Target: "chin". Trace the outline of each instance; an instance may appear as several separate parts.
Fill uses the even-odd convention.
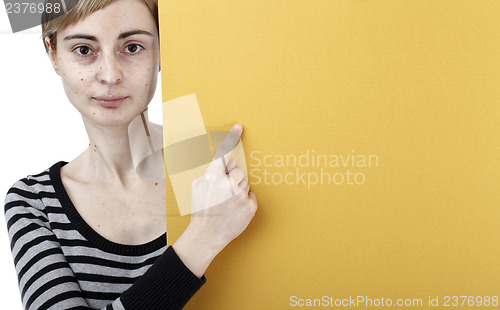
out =
[[[92,122],[97,124],[103,127],[119,127],[128,126],[133,119],[139,115],[141,111],[134,112],[130,111],[123,111],[118,108],[108,108],[106,109],[100,109],[100,111],[93,112],[90,118]]]

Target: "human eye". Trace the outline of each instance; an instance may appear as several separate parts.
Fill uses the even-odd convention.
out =
[[[126,45],[124,49],[124,53],[128,54],[133,55],[137,54],[145,48],[139,44],[135,43],[131,43],[131,44]]]
[[[79,56],[89,56],[93,54],[94,54],[94,52],[89,46],[85,45],[81,45],[79,46],[75,46],[77,47],[73,48],[72,52],[76,53]]]

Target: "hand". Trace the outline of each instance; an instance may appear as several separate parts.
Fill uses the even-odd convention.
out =
[[[232,158],[227,161],[228,157],[227,153],[237,144],[242,132],[241,126],[235,125],[222,143],[217,152],[214,160],[207,169],[204,176],[193,182],[191,222],[186,230],[173,246],[177,254],[188,268],[200,278],[212,260],[225,246],[244,231],[254,216],[257,209],[257,200],[255,194],[249,191],[249,185],[242,170],[236,167],[236,161]]]

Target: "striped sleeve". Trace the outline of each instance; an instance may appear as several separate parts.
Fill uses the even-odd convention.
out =
[[[25,310],[44,309],[91,309],[88,304],[70,265],[65,257],[58,239],[53,231],[41,197],[51,197],[55,192],[43,192],[34,190],[33,183],[43,184],[44,180],[26,178],[19,181],[8,191],[5,202],[5,214],[12,253],[17,274],[23,305]],[[176,254],[172,247],[168,248],[145,273],[116,299],[103,309],[125,309],[129,310],[140,309],[181,309],[205,282],[205,278],[199,279],[189,271]]]

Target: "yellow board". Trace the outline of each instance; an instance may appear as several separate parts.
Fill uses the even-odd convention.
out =
[[[207,282],[188,304],[186,309],[293,309],[319,302],[323,305],[364,296],[366,303],[350,304],[351,309],[370,309],[390,298],[394,308],[399,299],[416,299],[410,309],[475,308],[481,302],[486,309],[492,309],[500,294],[500,54],[500,0],[445,1],[433,0],[414,1],[386,0],[363,1],[231,0],[185,1],[160,1],[160,13],[163,101],[192,93],[196,94],[207,130],[229,130],[236,121],[244,126],[243,142],[251,190],[257,194],[259,209],[250,226],[215,259],[206,274]],[[168,241],[173,244],[189,222],[189,216],[180,217],[171,187],[167,181]]]

